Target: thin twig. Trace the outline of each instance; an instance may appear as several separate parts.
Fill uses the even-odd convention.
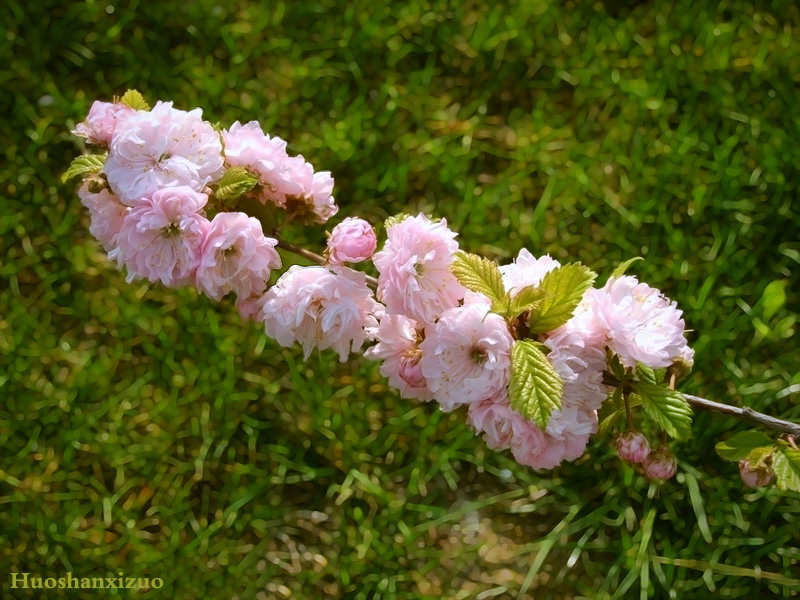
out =
[[[688,394],[682,394],[693,408],[700,410],[715,412],[755,423],[762,426],[796,436],[800,436],[800,425],[756,411],[749,407],[738,407],[716,402]]]
[[[278,239],[278,246],[288,251],[299,255],[318,264],[323,265],[327,265],[327,260],[322,256],[313,252],[280,239]],[[376,278],[366,275],[366,281],[368,285],[374,288],[377,288],[378,282]]]

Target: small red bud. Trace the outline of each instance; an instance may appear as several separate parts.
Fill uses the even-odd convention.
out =
[[[670,479],[676,474],[677,468],[677,463],[675,457],[666,446],[661,446],[650,453],[644,463],[645,472],[648,478],[655,480],[661,480],[665,481]]]
[[[642,433],[635,431],[628,431],[617,435],[614,441],[617,451],[622,459],[632,464],[639,464],[645,461],[650,452],[650,446],[648,441]]]

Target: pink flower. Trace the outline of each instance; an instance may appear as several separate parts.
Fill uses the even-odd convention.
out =
[[[451,272],[453,257],[458,248],[454,233],[447,228],[445,219],[435,223],[421,214],[415,217],[410,217],[388,228],[388,239],[382,250],[374,255],[373,261],[379,272],[378,299],[385,303],[388,314],[401,314],[425,324],[434,322],[446,309],[455,307],[464,296],[465,290]]]
[[[199,289],[213,299],[219,300],[231,291],[235,292],[238,298],[247,298],[254,294],[263,293],[269,280],[271,271],[281,266],[281,260],[276,248],[277,240],[264,236],[260,221],[243,213],[237,212],[221,212],[214,217],[207,232],[196,274],[196,284]]]
[[[362,219],[349,217],[336,226],[328,239],[327,248],[330,263],[336,265],[347,263],[357,263],[369,259],[375,251],[377,246],[377,238],[373,227]]]
[[[605,328],[610,349],[618,354],[623,365],[633,368],[638,361],[653,368],[669,367],[675,360],[687,357],[687,344],[684,333],[685,327],[681,311],[656,289],[639,282],[632,275],[618,278],[611,278],[602,289],[587,291],[587,297]]]
[[[739,468],[742,481],[748,488],[757,488],[767,486],[772,481],[774,473],[771,468],[765,465],[761,466],[754,466],[746,459],[739,461]]]
[[[128,281],[140,277],[175,288],[190,281],[198,264],[200,253],[209,224],[202,212],[208,197],[184,186],[159,190],[144,198],[125,216],[118,238],[118,245],[109,253],[109,257],[117,261],[120,267],[124,264],[128,270]]]
[[[510,448],[517,462],[535,469],[553,469],[565,460],[570,461],[578,458],[583,454],[590,434],[566,434],[558,438],[540,429],[532,422],[526,419],[509,405],[507,396],[504,392],[495,396],[469,405],[468,422],[478,433],[482,433],[489,448],[499,450]]]
[[[286,142],[279,138],[264,134],[259,124],[255,120],[243,125],[236,121],[223,135],[226,163],[231,166],[243,166],[259,178],[260,186],[261,202],[270,201],[276,205],[301,215],[312,214],[317,222],[324,223],[338,211],[332,196],[333,182],[329,172],[315,173],[312,166],[301,156],[289,156],[286,151]]]
[[[345,362],[350,352],[358,350],[367,338],[367,330],[379,326],[374,314],[381,309],[367,286],[365,274],[346,268],[339,268],[334,272],[323,267],[303,267],[295,265],[288,269],[268,291],[265,298],[262,317],[267,335],[275,339],[283,346],[289,346],[296,342],[302,343],[306,359],[315,347],[321,350],[331,348],[337,352],[341,362]]]
[[[219,135],[211,125],[202,120],[202,110],[198,108],[189,112],[174,109],[171,103],[158,102],[151,111],[137,111],[119,124],[111,140],[110,149],[104,168],[110,186],[124,204],[134,205],[141,199],[165,187],[186,186],[201,192],[207,184],[216,180],[223,172],[222,147]]]
[[[263,306],[267,296],[263,293],[261,294],[254,294],[246,298],[242,299],[237,298],[236,302],[236,306],[242,319],[246,321],[260,321],[263,310]]]
[[[510,355],[513,339],[503,318],[496,314],[489,313],[486,305],[477,304],[469,306],[452,308],[445,311],[435,325],[426,327],[426,339],[419,345],[422,352],[421,366],[429,388],[439,403],[443,411],[448,412],[460,405],[476,402],[501,392],[507,386],[510,364]]]
[[[85,121],[78,124],[72,134],[85,138],[89,143],[104,146],[108,146],[119,123],[134,113],[133,109],[124,104],[95,101],[92,105]]]
[[[543,256],[537,259],[526,249],[522,249],[512,264],[504,265],[500,267],[500,269],[506,289],[513,297],[521,288],[539,284],[544,276],[550,271],[560,266],[560,263],[548,255]]]
[[[634,464],[640,464],[647,458],[650,452],[650,446],[648,440],[640,432],[634,431],[629,431],[620,434],[614,439],[614,444],[621,458],[627,462]]]
[[[654,480],[661,480],[665,481],[670,479],[677,473],[677,463],[674,456],[666,446],[661,446],[649,453],[643,464],[647,477]]]
[[[421,364],[422,352],[419,347],[422,332],[415,321],[399,315],[384,315],[380,320],[375,336],[378,340],[377,344],[369,348],[365,353],[366,358],[385,361],[380,366],[380,373],[389,379],[389,384],[400,391],[401,396],[405,398],[415,398],[425,401],[432,400],[432,395],[427,387]]]
[[[123,221],[130,209],[119,201],[119,199],[108,190],[104,189],[96,193],[89,192],[89,182],[84,182],[78,192],[79,197],[84,206],[88,209],[91,217],[90,232],[103,246],[108,253],[117,246],[118,236],[122,228]]]

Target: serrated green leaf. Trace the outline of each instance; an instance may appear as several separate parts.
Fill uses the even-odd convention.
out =
[[[639,380],[645,382],[653,384],[659,383],[656,377],[656,373],[655,369],[641,363],[637,363],[636,368],[636,373]]]
[[[554,330],[571,318],[575,309],[582,299],[585,293],[593,284],[596,274],[586,267],[579,263],[570,263],[546,273],[539,285],[544,294],[543,301],[536,314],[531,316],[531,333],[544,333]]]
[[[63,174],[61,179],[62,183],[66,183],[74,177],[90,175],[98,173],[102,171],[104,165],[106,154],[88,154],[76,157],[71,163],[67,171]]]
[[[151,109],[149,105],[141,93],[137,90],[133,89],[128,89],[120,100],[121,103],[135,110],[142,110],[147,111]]]
[[[248,172],[246,168],[242,166],[237,166],[226,171],[218,181],[215,196],[219,199],[227,202],[235,200],[244,194],[252,190],[258,184],[258,178]]]
[[[640,381],[634,383],[634,387],[643,400],[643,407],[647,415],[657,423],[669,436],[681,440],[687,440],[691,434],[692,414],[692,408],[681,394],[664,386]]]
[[[789,447],[784,447],[776,451],[772,460],[772,468],[774,472],[777,488],[783,491],[789,491],[800,492],[800,450]]]
[[[509,386],[510,405],[518,412],[544,430],[553,411],[561,408],[563,385],[561,379],[536,341],[520,340],[513,345],[511,356],[511,370]]]
[[[527,311],[538,311],[541,307],[545,294],[543,290],[537,286],[526,286],[518,291],[511,300],[508,312],[509,317],[516,317]]]
[[[451,269],[453,274],[463,286],[470,290],[487,296],[492,302],[494,311],[502,313],[506,313],[508,309],[508,299],[498,265],[493,261],[476,255],[463,252],[456,252]]]
[[[387,230],[393,226],[399,224],[411,216],[406,213],[399,213],[389,217],[384,221],[384,228]]]
[[[716,444],[715,448],[718,454],[722,459],[730,461],[738,461],[748,457],[752,450],[760,447],[771,446],[775,443],[770,437],[759,431],[755,430],[747,430],[736,433],[726,440]]]
[[[611,274],[611,278],[618,278],[623,276],[631,265],[636,262],[643,259],[643,257],[638,256],[627,260],[617,266]]]

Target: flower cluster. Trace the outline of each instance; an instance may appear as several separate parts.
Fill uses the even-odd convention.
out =
[[[120,268],[126,268],[128,281],[144,279],[171,287],[190,285],[216,301],[233,292],[242,317],[262,322],[268,334],[284,345],[300,341],[305,350],[333,348],[342,360],[363,345],[383,309],[366,283],[366,276],[344,265],[370,258],[376,247],[375,230],[359,219],[349,219],[335,229],[330,248],[330,264],[324,267],[291,267],[270,287],[271,277],[282,265],[277,238],[264,232],[260,219],[235,209],[235,201],[249,196],[275,211],[285,210],[289,218],[304,218],[322,224],[338,212],[332,194],[333,180],[328,172],[318,172],[301,156],[288,155],[285,140],[264,133],[258,123],[234,124],[224,131],[203,120],[201,108],[186,112],[173,107],[172,102],[159,102],[151,109],[138,92],[128,92],[120,102],[94,102],[85,121],[76,126],[74,133],[101,152],[77,159],[67,176],[81,175],[84,179],[78,194],[91,216],[90,230]]]
[[[286,213],[280,221],[302,218],[322,224],[337,212],[330,173],[316,172],[302,156],[289,156],[286,142],[264,132],[256,121],[221,129],[203,120],[200,108],[187,112],[160,101],[151,110],[138,93],[128,92],[121,102],[94,104],[86,120],[74,132],[105,153],[77,159],[71,173],[85,178],[78,194],[91,215],[90,230],[130,280],[142,278],[172,287],[187,285],[218,301],[233,291],[241,316],[262,323],[266,334],[284,346],[300,343],[307,358],[314,350],[334,349],[341,361],[370,342],[365,355],[380,362],[380,371],[403,397],[436,402],[443,412],[465,409],[467,421],[492,449],[509,449],[519,463],[543,470],[580,457],[600,425],[627,413],[630,431],[616,438],[615,445],[623,459],[642,466],[651,478],[666,479],[675,474],[675,460],[663,444],[652,452],[645,436],[630,429],[632,410],[669,405],[669,418],[656,419],[662,429],[678,439],[687,428],[688,408],[668,385],[693,362],[680,309],[658,291],[620,270],[596,289],[595,274],[578,263],[566,263],[522,249],[511,264],[501,266],[462,251],[445,219],[401,215],[386,222],[386,241],[379,250],[375,230],[363,219],[347,218],[330,232],[324,257],[299,249],[318,266],[291,266],[278,276],[282,263],[277,247],[296,248],[277,239],[278,228],[264,232],[264,214]],[[347,265],[371,260],[378,274],[377,280]],[[258,206],[255,217],[245,210]]]

